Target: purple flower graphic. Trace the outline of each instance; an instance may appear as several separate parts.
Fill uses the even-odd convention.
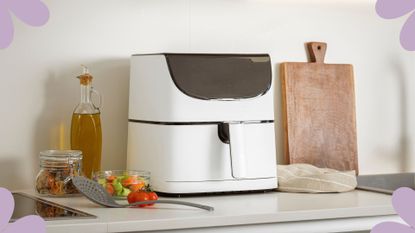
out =
[[[410,188],[403,187],[394,191],[392,198],[392,204],[395,210],[398,214],[405,222],[409,224],[409,226],[407,225],[394,222],[383,222],[377,225],[372,228],[371,233],[415,233],[415,217],[415,191]]]
[[[48,21],[49,17],[49,11],[47,7],[44,3],[39,0],[0,0],[0,48],[4,48],[8,47],[11,43],[13,39],[14,34],[14,30],[11,13],[15,14],[14,15],[25,23],[32,26],[42,26]]]
[[[44,221],[41,217],[34,215],[30,215],[19,219],[13,223],[8,223],[13,213],[14,207],[14,200],[11,192],[4,188],[0,188],[0,233],[24,233],[29,232],[38,233],[42,233],[46,232],[46,226]]]
[[[415,9],[415,0],[378,0],[376,4],[376,10],[378,15],[383,18],[387,19],[391,19],[400,17],[412,12],[411,14],[402,28],[400,35],[400,42],[404,49],[411,51],[415,51],[415,12],[413,12]]]

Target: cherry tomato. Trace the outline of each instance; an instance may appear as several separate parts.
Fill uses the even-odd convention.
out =
[[[132,203],[142,201],[146,201],[150,200],[149,197],[149,196],[146,192],[142,191],[138,191],[140,192],[131,192],[127,197],[128,203]],[[141,204],[137,206],[140,207],[144,207],[148,205],[146,204]]]
[[[149,192],[147,193],[149,197],[149,200],[158,200],[158,195],[154,192]],[[152,204],[148,204],[149,206],[153,206],[154,204],[153,202]]]
[[[107,182],[112,183],[114,179],[115,180],[117,177],[112,175],[110,176],[109,176],[106,178]]]
[[[107,183],[105,189],[106,187],[107,192],[112,196],[114,193],[114,188],[112,184]]]
[[[130,176],[131,177],[126,178],[123,180],[122,181],[122,185],[125,187],[127,187],[131,185],[136,183],[137,181],[135,178]]]
[[[145,185],[143,181],[138,181],[138,183],[137,184],[133,184],[129,186],[129,188],[132,192],[136,192],[142,189],[144,186]]]

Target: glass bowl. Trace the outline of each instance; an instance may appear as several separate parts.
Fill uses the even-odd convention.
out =
[[[94,180],[104,187],[111,196],[116,199],[125,199],[131,191],[132,192],[146,189],[150,183],[150,172],[146,171],[124,170],[109,170],[105,171],[100,171],[93,173],[93,180]]]

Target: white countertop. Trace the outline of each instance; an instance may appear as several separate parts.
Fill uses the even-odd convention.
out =
[[[390,195],[363,191],[353,191],[348,193],[332,194],[300,194],[273,192],[254,194],[249,194],[180,198],[182,200],[191,201],[212,206],[216,209],[211,212],[184,206],[165,204],[157,204],[153,207],[116,209],[112,208],[103,208],[82,197],[66,198],[47,198],[48,200],[95,215],[96,219],[47,221],[48,232],[123,232],[146,231],[157,231],[179,229],[232,226],[258,224],[283,224],[295,222],[304,222],[325,221],[358,218],[362,220],[366,218],[371,219],[384,216],[388,219],[399,219],[392,208]],[[24,193],[35,194],[32,190]]]

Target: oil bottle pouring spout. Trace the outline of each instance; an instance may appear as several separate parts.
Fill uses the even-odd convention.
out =
[[[91,84],[93,78],[91,74],[90,75],[89,70],[87,66],[83,65],[81,65],[81,66],[83,70],[82,74],[76,77],[79,79],[80,79],[80,84],[82,85],[86,85]]]

